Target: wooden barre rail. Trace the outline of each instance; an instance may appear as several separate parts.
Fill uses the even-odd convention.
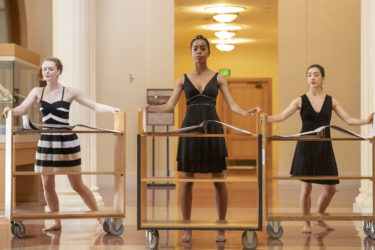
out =
[[[124,134],[124,132],[120,131],[112,131],[94,130],[14,130],[13,133],[13,135],[35,134],[39,134],[46,133],[46,134],[53,133],[77,133],[75,134],[82,133],[98,133],[117,134]]]
[[[273,180],[364,180],[368,179],[369,180],[375,180],[375,176],[271,176],[273,177],[269,177],[266,179]]]
[[[180,227],[193,228],[191,227],[198,228],[223,228],[227,229],[234,228],[240,228],[257,227],[256,219],[255,217],[253,221],[245,220],[227,220],[225,223],[221,222],[213,221],[205,220],[207,221],[198,220],[200,221],[194,220],[187,221],[181,220],[145,220],[141,222],[142,226],[145,227],[153,227],[157,228],[166,227]]]
[[[164,136],[171,137],[218,137],[237,138],[244,138],[257,140],[257,135],[255,134],[212,134],[190,133],[163,133],[165,132],[157,133],[152,133],[146,132],[148,133],[142,133],[139,135],[149,137],[166,137]]]
[[[375,214],[371,213],[325,213],[323,214],[313,213],[309,215],[304,215],[300,213],[274,213],[270,212],[267,219],[270,221],[315,221],[319,220],[330,221],[341,221],[364,220],[374,220],[375,216]]]
[[[281,137],[269,136],[267,139],[271,141],[366,141],[369,139],[355,138],[346,137],[338,138],[328,138],[312,137],[308,136],[304,137],[305,136],[297,137]]]
[[[53,172],[49,173],[43,172],[44,173],[39,172],[23,171],[17,171],[13,173],[13,176],[29,176],[48,175],[115,175],[122,176],[126,174],[123,172],[110,171],[94,172]]]
[[[257,182],[257,177],[236,177],[216,178],[158,178],[152,177],[150,178],[141,178],[141,182],[177,182],[175,183],[184,182],[200,182],[204,183],[221,182],[244,183],[245,181],[245,183],[249,182],[250,183]]]

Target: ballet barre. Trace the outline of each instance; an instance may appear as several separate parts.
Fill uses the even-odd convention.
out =
[[[261,129],[263,138],[262,145],[262,149],[264,157],[263,166],[263,188],[267,192],[263,192],[264,196],[263,200],[264,220],[267,221],[266,230],[269,236],[276,239],[280,238],[283,234],[283,228],[281,225],[281,221],[318,221],[322,220],[331,221],[353,221],[364,220],[364,225],[363,229],[366,235],[374,239],[375,239],[375,213],[325,213],[321,214],[317,213],[312,213],[308,215],[305,215],[301,213],[284,213],[271,211],[272,207],[270,206],[271,202],[270,198],[273,192],[274,185],[273,184],[274,181],[290,180],[368,180],[374,182],[375,178],[374,174],[375,172],[375,149],[374,144],[372,152],[373,159],[372,170],[373,175],[369,176],[285,176],[273,175],[270,167],[271,155],[268,154],[267,147],[272,141],[367,141],[373,144],[374,142],[373,131],[369,137],[360,136],[350,131],[334,126],[324,126],[324,128],[329,127],[353,136],[354,137],[336,138],[324,138],[314,135],[306,135],[300,136],[296,135],[290,136],[268,136],[268,129],[269,125],[267,121],[267,114],[261,114]],[[375,186],[373,182],[373,211],[375,211]]]
[[[245,248],[253,249],[258,243],[256,231],[262,230],[262,169],[261,165],[262,159],[261,149],[262,135],[249,133],[237,134],[217,134],[189,133],[185,128],[169,132],[146,132],[146,127],[144,121],[145,115],[139,109],[138,118],[137,155],[137,230],[146,230],[146,242],[148,247],[152,249],[156,248],[158,244],[159,236],[158,230],[243,230],[242,238],[242,242]],[[150,177],[147,173],[147,139],[153,137],[184,137],[207,138],[219,137],[226,138],[243,138],[256,141],[258,146],[256,176],[233,177],[213,178],[209,177],[187,178],[175,177]],[[194,219],[188,221],[181,219],[177,215],[172,219],[152,218],[149,214],[149,210],[147,196],[148,183],[159,183],[169,182],[179,184],[188,182],[199,183],[213,183],[217,182],[226,183],[254,183],[257,185],[256,208],[256,214],[249,214],[240,219],[227,219],[226,222],[221,222],[211,219],[198,220]],[[191,126],[197,128],[202,125]],[[177,189],[180,186],[176,185]]]
[[[66,219],[81,219],[104,218],[103,228],[105,232],[114,235],[121,235],[124,229],[123,222],[125,215],[126,189],[126,160],[125,156],[126,138],[126,116],[125,112],[120,112],[114,115],[114,130],[86,129],[88,130],[54,129],[14,129],[14,118],[11,110],[9,111],[6,121],[6,165],[5,174],[6,178],[5,199],[5,216],[11,223],[11,231],[17,238],[24,238],[26,231],[22,221],[27,220]],[[63,171],[39,173],[28,171],[17,171],[15,162],[16,156],[15,143],[15,137],[31,134],[65,134],[63,133],[100,134],[111,134],[115,136],[114,160],[114,167],[113,171]],[[42,175],[88,175],[92,176],[107,175],[112,175],[114,180],[114,191],[113,189],[114,200],[112,206],[108,205],[100,207],[98,211],[72,211],[46,212],[36,208],[41,204],[29,204],[25,202],[16,201],[16,185],[17,177],[22,176],[40,176]]]

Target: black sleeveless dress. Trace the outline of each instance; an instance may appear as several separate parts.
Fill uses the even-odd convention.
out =
[[[338,176],[338,172],[334,154],[331,141],[298,141],[296,147],[294,156],[290,173],[293,176]],[[322,126],[331,124],[330,123],[332,112],[332,97],[327,95],[326,96],[320,112],[317,113],[313,108],[307,96],[303,94],[300,114],[302,121],[302,132],[310,131]],[[302,181],[322,184],[338,184],[339,180],[304,180]],[[330,139],[330,130],[328,127],[325,132],[325,137]]]
[[[227,151],[224,137],[216,138],[206,138],[180,137],[179,139],[177,156],[178,166],[178,171],[181,171],[195,173],[219,173],[226,169],[226,161]],[[184,78],[184,90],[186,98],[187,111],[183,122],[182,127],[197,125],[206,120],[219,120],[216,110],[216,99],[218,94],[219,86],[217,80],[217,72],[207,84],[201,94],[194,86],[185,73]],[[223,129],[221,125],[216,123],[209,123],[207,127],[207,133],[214,134],[223,134]]]
[[[35,172],[43,172],[80,171],[81,169],[81,165],[80,146],[78,138],[75,133],[52,133],[54,134],[48,133],[42,133],[38,142],[35,165]],[[51,103],[47,102],[43,100],[44,88],[43,89],[40,102],[40,110],[43,117],[42,119],[43,123],[57,125],[69,125],[69,118],[70,102],[64,101],[64,92],[65,88],[63,88],[61,100]]]

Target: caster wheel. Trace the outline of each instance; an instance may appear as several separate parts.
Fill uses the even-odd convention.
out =
[[[157,249],[159,240],[159,234],[157,230],[146,230],[146,244],[148,248],[153,249]]]
[[[252,231],[245,231],[242,235],[242,242],[244,249],[256,249],[258,242],[257,236],[256,232]]]
[[[103,224],[103,230],[109,234],[113,235],[114,236],[118,236],[122,234],[124,230],[124,227],[122,223],[122,220],[118,220],[113,218],[106,218]]]
[[[270,220],[267,224],[266,229],[267,233],[271,238],[276,239],[280,238],[283,234],[283,230],[282,226],[281,226],[279,221],[273,222],[274,221],[270,222]]]
[[[12,222],[12,224],[11,231],[13,235],[14,235],[18,238],[23,238],[25,235],[25,227],[22,222],[18,221],[20,222]]]
[[[368,221],[364,221],[363,228],[364,233],[368,236],[370,236],[371,232],[371,225],[372,223]]]

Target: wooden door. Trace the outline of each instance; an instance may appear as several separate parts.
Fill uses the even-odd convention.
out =
[[[272,108],[271,99],[271,79],[267,78],[262,79],[242,78],[228,78],[229,88],[233,99],[242,109],[246,110],[256,106],[261,107],[262,109],[261,113],[271,114],[271,106]],[[260,129],[260,125],[256,121],[256,116],[250,117],[245,117],[237,114],[231,111],[220,93],[218,98],[217,107],[217,111],[220,118],[223,122],[227,123],[239,128],[247,130],[253,133],[258,133],[257,129]],[[255,163],[255,160],[257,156],[257,148],[256,141],[251,141],[244,139],[227,138],[228,158],[229,161],[236,160]],[[239,132],[230,128],[225,128],[225,133],[238,134]]]

